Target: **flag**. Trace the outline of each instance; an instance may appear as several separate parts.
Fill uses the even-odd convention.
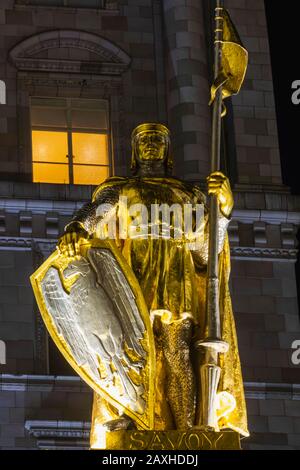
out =
[[[222,57],[220,72],[213,84],[211,88],[211,98],[210,105],[214,102],[217,91],[222,85],[222,98],[224,99],[239,93],[246,74],[248,63],[248,52],[244,47],[237,31],[232,21],[228,12],[222,8],[223,24]]]

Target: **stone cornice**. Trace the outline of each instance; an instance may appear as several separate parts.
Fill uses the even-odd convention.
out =
[[[50,392],[55,391],[92,393],[92,390],[81,380],[79,376],[61,376],[39,375],[22,375],[0,374],[0,391],[29,391]],[[300,400],[300,383],[295,384],[281,383],[253,382],[244,382],[245,394],[248,399],[275,399]]]
[[[11,391],[22,392],[26,391],[31,392],[31,391],[48,392],[54,391],[67,392],[72,392],[79,393],[77,392],[92,393],[91,389],[81,380],[79,376],[61,376],[39,375],[22,375],[0,374],[0,391]]]
[[[277,260],[297,261],[298,251],[297,249],[289,249],[269,248],[247,247],[231,247],[231,254],[232,258],[236,259],[251,260],[255,259],[257,260],[262,259]]]
[[[31,251],[32,247],[32,240],[27,238],[15,237],[8,237],[2,236],[4,237],[0,237],[0,250],[3,249],[9,249],[25,251]]]
[[[98,35],[78,30],[67,30],[59,30],[45,31],[25,39],[12,48],[9,54],[10,60],[18,70],[27,71],[69,73],[78,73],[98,75],[120,75],[126,70],[130,63],[130,56],[118,46],[112,42]],[[98,60],[86,60],[52,59],[47,57],[47,50],[60,48],[80,49],[99,57]],[[45,57],[41,56],[45,52]]]
[[[76,421],[71,421],[39,420],[26,420],[25,423],[25,428],[29,433],[35,437],[58,437],[87,438],[89,437],[90,427],[91,426],[90,422]]]
[[[234,245],[231,249],[231,256],[235,259],[257,259],[255,260],[263,259],[276,260],[297,261],[298,251],[297,249],[264,248],[252,247],[235,247]],[[0,249],[10,249],[18,251],[30,251],[34,248],[46,256],[55,250],[56,246],[57,240],[27,238],[19,237],[10,237],[0,236]]]
[[[127,65],[116,63],[97,62],[91,61],[87,62],[72,60],[58,60],[54,59],[16,58],[14,64],[18,70],[46,72],[65,73],[86,73],[100,75],[120,75],[127,69]]]
[[[244,385],[246,398],[251,399],[258,399],[262,400],[271,399],[298,400],[300,400],[300,384],[273,383],[253,382],[245,382]]]
[[[238,221],[242,223],[250,224],[256,222],[263,222],[278,225],[282,223],[291,223],[300,226],[300,212],[290,211],[261,210],[241,209],[235,209],[232,214],[232,220]]]
[[[57,212],[61,215],[70,216],[77,210],[82,207],[82,203],[70,201],[55,201],[47,200],[12,198],[0,198],[0,208],[8,213],[13,213],[17,214],[21,211],[29,211],[33,214],[44,214],[47,212]]]
[[[111,76],[103,75],[103,76],[95,74],[92,70],[87,70],[81,69],[77,75],[72,75],[62,72],[53,76],[49,76],[49,74],[42,76],[35,74],[35,69],[29,69],[26,71],[18,71],[18,78],[21,88],[33,86],[44,86],[48,87],[55,86],[61,88],[71,88],[86,87],[90,89],[97,89],[101,88],[99,91],[99,97],[107,97],[120,94],[122,89],[122,82],[117,74],[111,74]]]
[[[57,6],[45,5],[35,4],[29,5],[31,4],[26,4],[26,0],[18,0],[14,4],[14,8],[18,10],[38,10],[57,11],[57,10],[69,13],[80,11],[94,12],[103,16],[115,16],[120,14],[120,10],[118,7],[118,1],[106,0],[101,7],[97,8],[88,7],[82,6],[78,7],[66,6]]]
[[[80,449],[84,450],[89,448],[90,424],[89,422],[75,421],[63,421],[41,420],[27,420],[25,423],[25,429],[31,437],[37,438],[37,447],[40,449],[62,449],[67,450]]]
[[[56,246],[57,240],[43,239],[38,239],[18,237],[10,237],[0,236],[0,250],[4,250],[23,251],[32,251],[33,248],[48,256],[51,252],[55,250]]]

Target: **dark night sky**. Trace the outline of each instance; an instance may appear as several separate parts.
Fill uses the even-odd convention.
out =
[[[298,170],[300,159],[300,105],[294,105],[291,100],[293,91],[291,87],[293,81],[300,80],[300,22],[299,18],[300,8],[299,0],[288,0],[284,2],[277,0],[265,0],[269,33],[273,75],[275,96],[278,124],[279,137],[284,183],[289,186],[294,194],[300,194],[300,173]]]

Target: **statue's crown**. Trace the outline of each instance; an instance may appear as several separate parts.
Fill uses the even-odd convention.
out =
[[[168,128],[162,124],[158,123],[145,123],[138,125],[133,131],[131,136],[132,142],[133,142],[137,136],[145,132],[159,132],[163,134],[169,139],[170,137],[170,132]]]

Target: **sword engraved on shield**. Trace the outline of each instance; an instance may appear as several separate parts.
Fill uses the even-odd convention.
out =
[[[31,277],[31,281],[40,312],[51,337],[65,358],[82,379],[97,393],[118,409],[134,420],[140,429],[152,429],[154,417],[155,349],[154,339],[149,313],[139,284],[132,270],[117,248],[113,241],[96,239],[81,245],[81,256],[74,258],[69,258],[55,251]]]

